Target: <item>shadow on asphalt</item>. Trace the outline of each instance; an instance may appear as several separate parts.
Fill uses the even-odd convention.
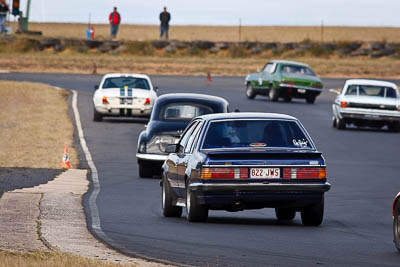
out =
[[[112,123],[130,123],[145,124],[149,122],[149,120],[144,118],[143,119],[139,118],[115,118],[109,117],[107,118],[103,118],[103,120],[102,122]],[[101,123],[101,122],[97,122],[97,123]]]
[[[265,218],[267,219],[259,218],[246,218],[226,217],[209,217],[207,221],[207,224],[232,224],[239,225],[270,226],[283,226],[300,227],[298,226],[304,227],[302,223],[296,220],[290,221],[278,221],[277,219],[273,219]]]
[[[396,132],[389,131],[386,126],[381,128],[365,127],[347,126],[345,130],[339,130],[337,131],[344,132],[348,131],[351,132],[372,132],[381,133],[396,134],[400,134]]]

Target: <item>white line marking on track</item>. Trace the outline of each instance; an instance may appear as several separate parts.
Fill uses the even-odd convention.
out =
[[[97,169],[94,163],[90,152],[87,146],[83,131],[79,112],[77,106],[77,98],[78,94],[76,90],[72,90],[73,94],[72,105],[74,115],[80,143],[91,171],[93,186],[93,192],[89,199],[89,206],[91,217],[91,227],[96,234],[102,239],[110,244],[114,244],[114,241],[110,238],[102,231],[101,226],[98,209],[96,203],[97,198],[100,191],[100,186]]]
[[[86,159],[91,170],[92,179],[93,185],[93,192],[89,198],[89,206],[91,217],[91,225],[92,231],[96,233],[98,237],[111,246],[120,250],[123,248],[112,239],[105,234],[102,229],[98,209],[96,203],[96,201],[101,189],[98,176],[98,172],[93,160],[90,152],[87,146],[83,131],[79,112],[77,106],[77,101],[78,93],[76,90],[72,90],[73,95],[72,102],[72,106],[79,138],[81,146],[84,152]],[[136,253],[131,253],[135,255],[134,256],[145,259],[166,264],[177,265],[177,264],[171,261],[166,260],[162,260],[155,258],[146,256]],[[185,265],[179,264],[179,266],[189,266]]]
[[[339,94],[341,93],[337,90],[339,89],[328,89],[329,92],[337,94]]]

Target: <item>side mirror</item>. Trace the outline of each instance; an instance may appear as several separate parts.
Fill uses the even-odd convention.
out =
[[[99,87],[99,85],[95,85],[94,88],[96,91]]]
[[[157,92],[159,91],[159,87],[155,86],[157,87],[154,87],[154,91]]]
[[[178,144],[170,144],[166,146],[165,152],[168,153],[176,153],[178,148]]]

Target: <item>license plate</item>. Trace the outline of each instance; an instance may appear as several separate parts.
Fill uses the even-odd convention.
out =
[[[297,92],[300,93],[306,93],[306,90],[304,89],[298,89]]]
[[[120,104],[132,104],[133,103],[133,99],[131,98],[121,98],[120,100]]]
[[[250,171],[250,178],[280,178],[280,169],[278,168],[251,168]]]
[[[367,114],[363,116],[366,118],[375,119],[377,119],[381,117],[378,115],[371,115]]]

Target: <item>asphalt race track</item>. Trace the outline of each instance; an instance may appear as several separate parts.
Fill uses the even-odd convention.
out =
[[[304,100],[295,100],[291,103],[272,103],[265,97],[257,96],[255,100],[248,100],[244,93],[243,77],[213,77],[213,83],[204,82],[205,77],[169,76],[152,76],[153,84],[160,87],[160,94],[175,92],[190,92],[210,94],[225,97],[231,104],[231,110],[238,108],[242,111],[274,112],[290,114],[300,119],[327,160],[328,178],[333,187],[325,196],[325,218],[321,227],[303,227],[298,213],[293,223],[285,224],[277,222],[273,209],[257,210],[233,213],[211,211],[208,223],[188,223],[185,218],[164,218],[161,213],[160,188],[158,179],[139,179],[135,155],[138,134],[144,129],[145,121],[126,119],[107,119],[99,123],[92,122],[92,102],[93,86],[100,81],[101,76],[95,75],[49,74],[11,74],[0,74],[0,79],[35,81],[79,91],[78,106],[87,143],[99,172],[101,190],[97,202],[103,231],[114,241],[114,245],[125,253],[190,265],[233,266],[264,266],[273,265],[296,266],[303,265],[400,266],[400,254],[396,252],[392,240],[392,221],[391,206],[393,197],[400,189],[400,133],[391,133],[386,130],[354,129],[339,131],[331,127],[331,105],[335,95],[326,91],[317,99],[314,105],[306,104]],[[344,79],[324,79],[325,88],[338,88],[344,84]],[[87,205],[87,195],[83,203]]]

